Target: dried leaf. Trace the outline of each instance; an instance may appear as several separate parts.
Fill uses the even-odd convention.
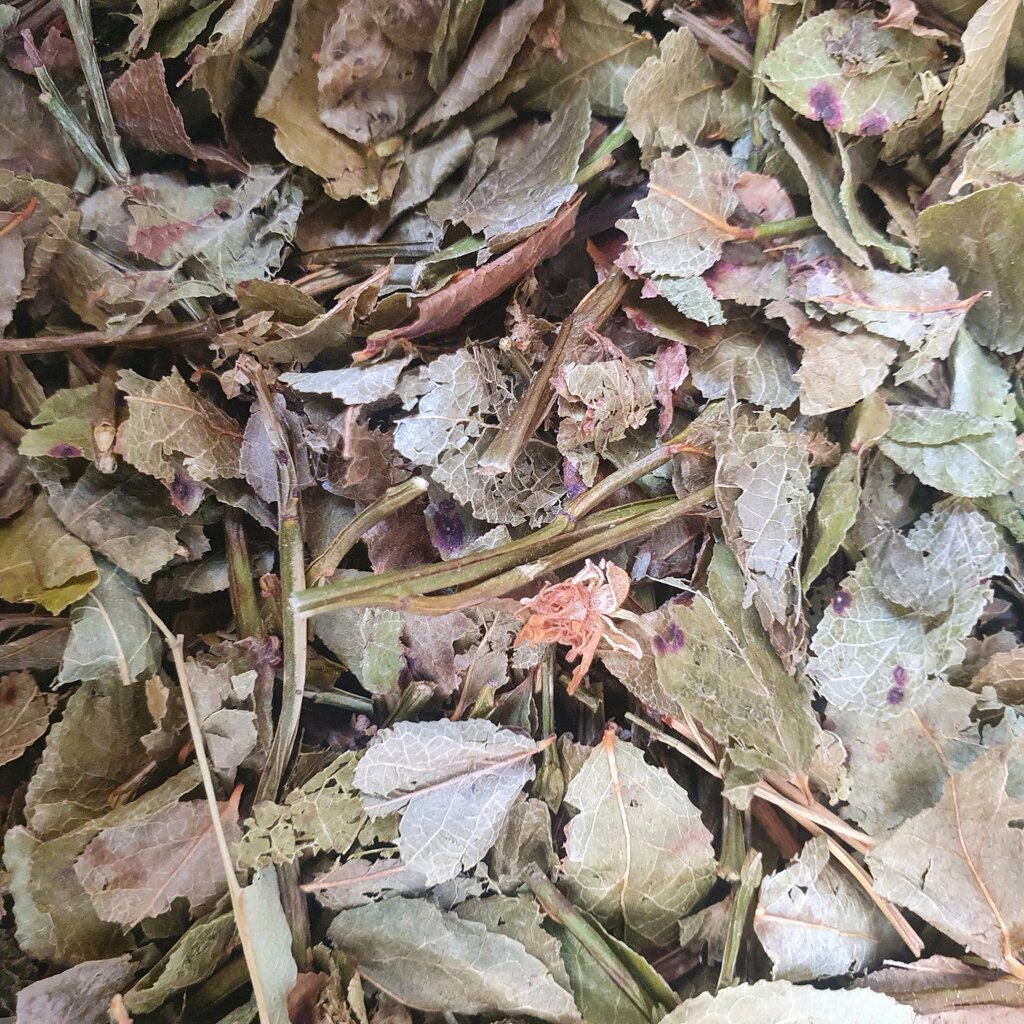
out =
[[[369,816],[376,818],[402,809],[398,848],[406,867],[422,872],[430,885],[449,880],[481,859],[497,838],[504,818],[523,785],[534,776],[532,757],[539,749],[532,740],[484,721],[403,723],[381,732],[360,761],[354,778]]]
[[[656,945],[667,945],[683,915],[707,894],[715,878],[715,864],[710,835],[704,827],[697,810],[664,769],[648,766],[641,752],[607,733],[568,787],[564,800],[579,811],[566,827],[566,856],[561,868],[570,898],[611,928],[624,928],[626,936]]]
[[[761,885],[754,920],[754,930],[773,963],[773,977],[795,982],[808,981],[860,972],[879,965],[884,957],[896,955],[900,948],[899,938],[874,903],[850,875],[831,863],[826,841],[819,836],[806,844],[794,864],[765,878]]]
[[[51,702],[39,689],[30,672],[20,671],[0,677],[0,766],[17,759],[45,733],[49,725]]]
[[[705,993],[685,1002],[662,1020],[668,1024],[747,1024],[816,1024],[820,1021],[842,1019],[845,1024],[913,1024],[917,1017],[913,1010],[884,995],[866,990],[821,990],[806,986],[797,986],[787,981],[762,981],[755,984],[744,984],[722,990],[716,995]]]
[[[124,989],[137,969],[129,956],[83,962],[60,973],[27,986],[17,994],[17,1013],[22,1020],[49,1021],[74,1021],[78,1024],[108,1024],[107,1006],[112,996]]]
[[[334,944],[356,959],[361,976],[406,1004],[424,1011],[446,1011],[469,1014],[523,1014],[561,1024],[580,1020],[571,996],[557,983],[547,966],[515,939],[489,930],[482,924],[445,912],[427,900],[393,899],[341,912],[330,926],[329,935]]]
[[[299,788],[289,793],[283,804],[257,803],[253,809],[253,817],[245,821],[243,837],[235,848],[236,863],[242,868],[260,868],[273,864],[291,863],[296,857],[323,852],[345,853],[355,840],[365,820],[362,803],[353,791],[355,756],[346,752]]]
[[[1024,848],[1017,822],[1024,808],[1020,784],[1021,741],[996,745],[967,767],[949,775],[940,802],[908,821],[870,853],[868,860],[878,892],[913,911],[995,967],[1014,973],[1021,972],[1021,909],[1016,894],[1017,866]]]
[[[624,93],[628,127],[646,151],[652,148],[665,149],[699,142],[717,121],[721,105],[721,81],[711,61],[688,29],[682,28],[665,35],[658,56],[648,58],[629,81]]]
[[[158,916],[170,907],[174,899],[185,898],[194,914],[212,905],[227,887],[211,821],[209,808],[205,801],[191,801],[174,805],[148,818],[106,828],[88,844],[75,862],[75,872],[102,919],[132,926],[145,919]],[[219,805],[224,831],[230,838],[237,833],[237,793],[232,801]]]

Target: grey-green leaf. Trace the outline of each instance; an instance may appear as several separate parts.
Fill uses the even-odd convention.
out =
[[[683,915],[707,894],[715,878],[715,861],[710,836],[684,790],[664,770],[647,764],[641,751],[607,733],[568,787],[564,800],[579,811],[566,827],[566,854],[562,869],[571,900],[613,929],[624,928],[627,936],[656,945],[667,945]]]
[[[329,936],[334,945],[355,958],[360,975],[404,1004],[426,1012],[449,1012],[461,1014],[524,1015],[564,1024],[580,1021],[571,995],[557,983],[547,966],[515,939],[489,931],[485,925],[445,912],[427,899],[392,899],[339,913],[330,927]]]

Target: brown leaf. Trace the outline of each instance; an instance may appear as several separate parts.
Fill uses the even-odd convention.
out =
[[[102,919],[131,926],[162,913],[179,897],[185,897],[196,914],[225,891],[226,886],[208,806],[205,801],[190,801],[176,804],[146,819],[107,828],[92,840],[75,862],[75,872]],[[218,806],[229,841],[238,838],[238,803],[242,789],[238,787],[230,800]]]
[[[472,311],[513,285],[538,264],[554,255],[568,242],[574,228],[580,202],[578,198],[567,205],[543,228],[504,255],[477,269],[468,271],[454,277],[448,286],[424,298],[417,307],[417,316],[410,324],[387,331],[369,340],[366,348],[353,358],[368,359],[385,349],[388,344],[401,339],[410,340],[454,328]]]
[[[205,161],[241,171],[247,166],[218,147],[194,144],[188,136],[181,113],[174,104],[166,86],[163,61],[158,53],[130,64],[125,72],[111,83],[108,93],[116,123],[128,140],[143,150],[181,156],[194,160]]]

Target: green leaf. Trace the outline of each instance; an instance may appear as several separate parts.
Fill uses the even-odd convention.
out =
[[[514,0],[486,26],[472,45],[462,63],[453,73],[451,78],[435,101],[417,121],[415,130],[418,131],[462,113],[491,88],[498,84],[512,65],[513,59],[526,41],[529,31],[543,10],[545,0]]]
[[[578,811],[566,827],[566,855],[561,868],[570,899],[613,929],[624,928],[628,939],[667,946],[681,917],[707,894],[715,878],[715,862],[710,835],[701,822],[699,812],[665,770],[648,765],[639,750],[616,739],[609,731],[568,787],[564,800]]]
[[[753,926],[759,940],[773,963],[773,977],[795,982],[810,981],[855,973],[879,966],[884,957],[897,955],[901,948],[899,937],[868,895],[852,876],[831,862],[826,839],[820,837],[811,839],[791,865],[765,878],[761,884]]]
[[[924,94],[920,74],[939,63],[941,53],[935,41],[902,29],[876,27],[871,11],[831,10],[806,20],[774,48],[760,64],[760,72],[770,90],[799,114],[821,122],[833,130],[856,135],[879,135],[912,117]]]
[[[24,435],[18,449],[21,455],[61,459],[84,458],[92,460],[94,456],[92,424],[92,417],[96,402],[97,386],[92,383],[76,388],[60,389],[42,403],[32,421],[34,429],[28,430]]]
[[[658,55],[648,58],[632,77],[624,92],[627,126],[645,151],[670,149],[677,146],[697,144],[716,126],[721,107],[722,83],[713,63],[688,29],[681,28],[666,35],[661,43]]]
[[[739,202],[734,192],[739,172],[730,159],[717,149],[692,149],[680,156],[661,156],[652,165],[648,196],[634,205],[638,218],[620,221],[618,226],[625,232],[629,244],[623,258],[640,273],[687,278],[700,274],[714,264],[721,254],[723,243],[737,237],[737,231],[726,222]]]
[[[1024,258],[1024,186],[1012,182],[979,190],[964,198],[936,204],[921,212],[918,220],[921,264],[928,269],[946,267],[963,296],[986,292],[967,314],[966,325],[978,342],[1000,353],[1019,352],[1024,346],[1024,335],[1019,326],[1024,316],[1024,298],[1014,269]]]
[[[822,990],[806,986],[796,986],[787,981],[762,981],[755,984],[743,984],[722,990],[716,995],[705,993],[687,1001],[662,1020],[662,1024],[774,1024],[818,1024],[825,1021],[841,1020],[845,1024],[914,1024],[918,1017],[911,1007],[902,1005],[890,997],[864,989]]]
[[[946,150],[983,117],[1002,91],[1007,55],[1011,35],[1020,4],[1015,0],[987,0],[973,13],[961,39],[963,54],[962,62],[954,69],[948,85],[942,115],[943,134],[941,148]]]
[[[40,691],[32,675],[24,670],[0,676],[0,766],[17,759],[45,733],[48,727],[52,701]]]
[[[40,495],[31,506],[9,523],[0,526],[0,599],[14,603],[38,603],[55,615],[93,590],[99,579],[99,574],[89,549],[76,538],[66,531],[50,510],[44,497]]]
[[[719,456],[715,484],[725,538],[745,578],[744,605],[752,602],[774,647],[787,663],[797,660],[805,642],[799,570],[804,524],[813,501],[810,489],[810,461],[805,439],[793,431],[793,425],[787,418],[765,414],[756,418],[741,413],[734,418],[727,448]]]
[[[177,994],[209,977],[237,945],[237,939],[234,918],[229,912],[194,923],[162,958],[125,993],[125,1005],[130,1014],[151,1013]]]
[[[808,554],[802,577],[803,591],[807,592],[841,546],[848,532],[855,522],[861,495],[861,469],[859,456],[851,451],[842,455],[838,464],[829,471],[819,492],[809,519],[810,530],[807,548]]]
[[[526,950],[521,942],[441,909],[425,899],[393,899],[340,913],[328,929],[333,944],[356,959],[361,976],[408,1006],[427,1012],[450,1012],[464,1014],[513,1015],[522,1014],[562,1024],[580,1020],[571,996],[556,981],[546,964]]]
[[[651,645],[655,655],[657,691],[637,694],[655,709],[679,717],[690,714],[719,742],[728,746],[730,759],[737,765],[759,771],[773,770],[797,777],[806,771],[821,733],[805,690],[787,672],[764,633],[755,611],[743,608],[744,578],[728,548],[716,544],[709,574],[708,593],[696,592],[675,601],[656,617]]]
[[[1018,898],[1018,867],[1024,846],[1018,823],[1024,811],[1024,792],[1021,787],[1024,740],[994,746],[967,767],[948,775],[940,802],[905,823],[869,854],[868,861],[878,893],[899,903],[996,968],[1012,972],[1021,970],[1019,934],[1024,927],[1024,911]]]
[[[839,191],[840,171],[835,161],[800,127],[788,111],[776,104],[771,109],[772,122],[788,155],[796,165],[807,187],[812,213],[820,228],[844,255],[858,266],[865,267],[871,266],[868,253],[854,235],[841,200]]]
[[[71,608],[72,625],[58,680],[62,684],[79,681],[130,685],[141,676],[154,673],[158,664],[159,643],[150,619],[139,603],[141,593],[133,580],[115,566],[101,560],[99,564],[99,582],[91,592]]]
[[[523,91],[522,98],[529,106],[552,109],[579,84],[584,84],[594,114],[620,117],[624,112],[624,92],[633,75],[646,60],[655,53],[655,43],[645,34],[636,32],[625,22],[634,10],[622,0],[566,0],[565,22],[559,33],[559,54],[547,53]]]
[[[380,732],[361,759],[354,776],[368,814],[375,819],[397,810],[402,810],[398,847],[404,863],[411,869],[421,871],[431,885],[450,880],[479,861],[495,842],[508,811],[525,783],[534,777],[533,755],[539,750],[530,738],[482,721],[402,723]]]
[[[982,497],[1005,494],[1021,481],[1021,467],[1015,431],[1010,423],[954,410],[905,406],[892,406],[892,423],[887,434],[879,442],[879,449],[903,470],[914,475],[925,484],[958,497]]]
[[[253,817],[245,821],[243,838],[234,847],[236,862],[242,868],[261,868],[273,864],[291,863],[296,858],[322,852],[345,853],[356,839],[366,818],[361,801],[353,790],[356,755],[346,752],[300,787],[289,793],[283,804],[257,803],[253,809]]]

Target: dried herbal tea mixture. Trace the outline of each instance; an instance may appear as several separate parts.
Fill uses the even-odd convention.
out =
[[[876,3],[621,0],[8,0],[0,13],[0,1016],[26,1024],[914,1024],[1024,1024],[1024,386],[1024,15],[1018,0],[880,0]]]

